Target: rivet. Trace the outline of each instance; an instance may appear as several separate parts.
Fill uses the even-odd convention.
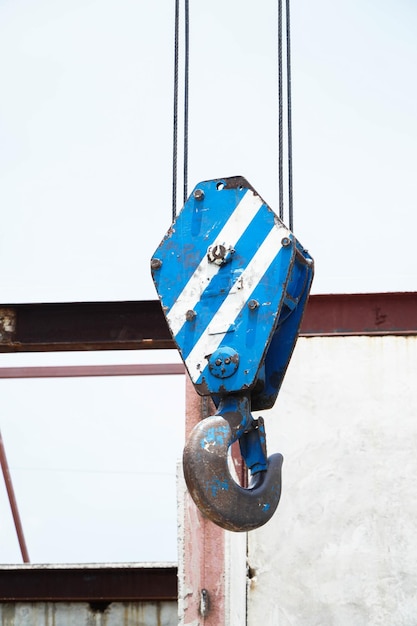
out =
[[[284,237],[281,241],[281,243],[283,247],[287,247],[291,245],[291,241],[288,237]]]
[[[156,270],[156,269],[160,269],[162,265],[162,260],[161,260],[157,258],[152,258],[151,263],[151,269]]]
[[[194,190],[193,195],[196,201],[202,201],[204,198],[204,192],[203,190],[198,188],[199,189]]]
[[[197,314],[196,311],[192,310],[188,310],[186,313],[186,320],[190,322],[194,320]]]
[[[248,307],[250,310],[254,310],[259,306],[259,302],[256,300],[254,299],[250,299],[248,303]]]
[[[215,365],[218,366],[220,366],[222,363],[222,359],[218,358],[215,361]]]

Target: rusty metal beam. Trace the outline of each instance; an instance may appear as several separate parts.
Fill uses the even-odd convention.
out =
[[[174,347],[159,301],[149,301],[28,304],[10,304],[0,305],[0,352],[27,352],[170,349]],[[312,295],[308,302],[301,329],[301,336],[412,334],[417,334],[417,292],[393,293]]]
[[[368,335],[417,335],[417,292],[395,292],[393,293],[350,294],[331,294],[310,296],[301,328],[301,336]]]
[[[137,350],[174,348],[173,344],[159,301],[119,302],[55,303],[37,304],[10,304],[0,305],[0,352],[29,352],[111,350]]]
[[[130,564],[117,564],[119,565],[43,566],[0,566],[0,602],[23,602],[75,601],[92,602],[177,600],[177,567],[173,565],[149,566],[137,566]]]

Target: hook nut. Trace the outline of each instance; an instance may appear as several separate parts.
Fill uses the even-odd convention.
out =
[[[252,311],[259,307],[259,303],[257,300],[253,299],[250,299],[248,303],[248,308]]]
[[[227,378],[233,375],[239,367],[239,354],[234,349],[224,346],[213,353],[209,359],[208,365],[210,373],[217,378]]]

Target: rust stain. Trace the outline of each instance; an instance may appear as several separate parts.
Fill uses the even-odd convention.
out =
[[[374,310],[375,312],[375,325],[378,326],[385,323],[387,318],[387,314],[382,312],[382,311],[381,307],[376,306]]]
[[[0,310],[0,342],[5,343],[11,341],[16,329],[16,312],[10,308],[6,308],[2,307]]]

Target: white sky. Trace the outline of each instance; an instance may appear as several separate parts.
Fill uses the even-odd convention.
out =
[[[1,303],[22,302],[155,299],[148,261],[170,224],[174,0],[99,0],[0,0],[0,260],[2,269]],[[292,1],[294,200],[295,233],[317,261],[312,293],[416,290],[417,263],[415,258],[417,127],[415,71],[417,64],[417,5],[411,0]],[[39,561],[176,560],[175,459],[181,454],[183,425],[183,379],[164,379],[125,379],[1,381],[2,413],[0,420],[32,560]],[[273,208],[277,209],[277,121],[276,0],[191,1],[190,149],[189,188],[201,180],[243,174]],[[0,366],[21,364],[172,361],[178,358],[174,352],[100,355],[1,355]],[[20,558],[6,501],[0,484],[0,562],[18,562]]]

